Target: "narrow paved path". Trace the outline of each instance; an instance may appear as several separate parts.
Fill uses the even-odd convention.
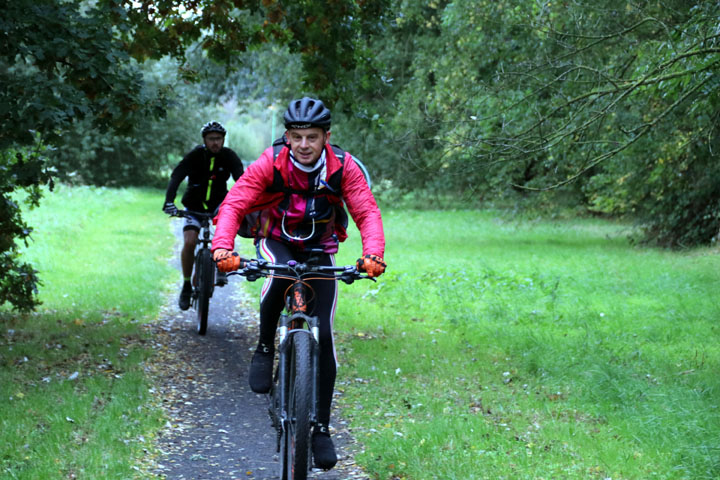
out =
[[[195,312],[192,308],[184,313],[178,309],[176,295],[170,297],[158,323],[152,327],[153,343],[157,353],[148,369],[156,379],[155,395],[167,414],[168,420],[157,441],[161,456],[155,460],[155,474],[168,480],[241,479],[278,479],[279,464],[276,449],[276,435],[270,424],[267,396],[253,393],[248,386],[247,375],[251,355],[257,340],[257,299],[249,299],[240,286],[244,279],[233,275],[228,286],[216,289],[211,301],[207,335],[199,336],[195,329]],[[309,478],[328,480],[368,479],[355,464],[352,455],[354,443],[342,420],[335,411],[333,417],[334,439],[338,448],[339,464],[330,472],[314,471]]]

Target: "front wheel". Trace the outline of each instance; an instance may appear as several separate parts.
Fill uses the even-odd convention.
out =
[[[281,446],[281,475],[290,480],[306,480],[310,467],[311,428],[312,400],[312,389],[314,381],[312,376],[311,357],[311,340],[309,335],[299,333],[292,336],[293,347],[287,384],[288,403],[287,420],[282,431]]]
[[[196,265],[197,285],[197,333],[204,336],[207,330],[209,308],[209,301],[212,294],[214,283],[215,266],[212,259],[212,255],[209,249],[201,249],[198,253]]]

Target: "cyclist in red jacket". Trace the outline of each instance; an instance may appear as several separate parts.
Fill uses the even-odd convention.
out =
[[[380,211],[362,172],[351,155],[329,144],[331,113],[320,100],[305,97],[291,102],[284,116],[285,127],[284,144],[276,142],[276,148],[270,147],[246,171],[231,189],[220,207],[212,248],[219,270],[232,271],[239,267],[239,257],[231,254],[237,232],[245,215],[255,211],[261,212],[255,234],[255,242],[258,255],[274,263],[284,263],[290,260],[325,265],[335,265],[334,255],[338,250],[338,243],[346,238],[347,217],[343,205],[347,208],[362,237],[363,255],[358,261],[358,267],[373,277],[381,275],[386,267],[383,259],[385,243]],[[316,294],[314,311],[320,319],[320,379],[318,405],[318,424],[313,431],[312,448],[316,466],[326,469],[332,468],[338,460],[328,429],[337,366],[333,337],[333,320],[337,299],[337,282],[317,281],[312,284]],[[250,367],[249,381],[252,391],[265,394],[271,389],[276,327],[283,305],[287,280],[267,279],[261,291],[259,342]]]

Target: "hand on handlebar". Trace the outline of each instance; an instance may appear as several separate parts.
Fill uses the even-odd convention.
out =
[[[216,263],[218,268],[221,272],[229,272],[238,270],[241,267],[242,261],[241,257],[235,252],[231,252],[225,249],[220,249],[213,251],[213,259]]]
[[[374,255],[365,255],[358,259],[356,263],[358,271],[363,271],[367,273],[370,278],[379,277],[385,270],[387,265],[380,256]]]
[[[178,214],[178,210],[174,202],[166,202],[163,207],[163,212],[167,214],[172,216],[176,216]]]

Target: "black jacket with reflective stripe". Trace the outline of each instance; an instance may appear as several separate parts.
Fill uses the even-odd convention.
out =
[[[174,202],[178,188],[184,179],[188,179],[187,186],[181,202],[188,210],[205,211],[213,211],[222,201],[227,193],[227,181],[231,174],[235,181],[242,175],[244,169],[241,160],[233,150],[223,147],[215,156],[203,145],[198,145],[186,155],[173,171],[166,192],[166,202]]]

